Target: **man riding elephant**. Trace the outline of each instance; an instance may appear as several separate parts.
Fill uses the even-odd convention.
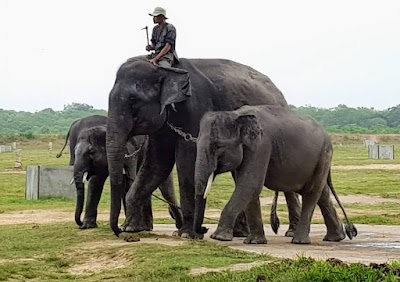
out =
[[[131,188],[126,195],[127,209],[125,231],[133,232],[138,229],[132,219],[138,208],[138,203],[149,198],[151,194],[168,176],[176,163],[179,182],[181,207],[183,214],[183,225],[178,231],[178,236],[189,237],[193,230],[193,218],[195,202],[194,195],[194,171],[196,156],[196,137],[199,131],[200,120],[205,112],[217,110],[234,110],[246,104],[253,105],[267,104],[288,107],[287,102],[279,90],[268,77],[249,67],[229,60],[215,59],[189,59],[181,58],[175,68],[156,67],[148,62],[146,56],[131,58],[119,68],[113,88],[110,93],[107,126],[107,155],[111,186],[111,202],[110,225],[116,236],[122,231],[117,227],[123,193],[123,179],[122,170],[125,145],[132,135],[149,135],[149,146],[143,163]],[[299,201],[294,193],[288,193],[290,200],[289,209],[296,214],[300,213]]]

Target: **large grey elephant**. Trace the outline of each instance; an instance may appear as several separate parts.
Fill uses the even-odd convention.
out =
[[[254,105],[261,104],[279,105],[283,107],[288,107],[283,95],[268,77],[249,67],[229,60],[215,59],[181,59],[177,68],[164,68],[155,66],[147,61],[145,56],[131,58],[119,68],[114,85],[110,93],[107,126],[107,153],[111,185],[111,203],[110,226],[117,236],[121,231],[117,224],[123,195],[123,161],[126,142],[134,135],[149,135],[149,149],[132,187],[126,195],[127,207],[127,221],[123,231],[134,231],[138,229],[132,218],[141,201],[146,200],[151,194],[169,175],[176,163],[179,182],[181,206],[184,218],[183,225],[178,231],[178,235],[185,237],[189,236],[193,230],[193,218],[195,201],[194,176],[196,153],[195,138],[199,131],[200,120],[205,112],[213,110],[234,110],[246,104]],[[296,215],[300,210],[297,196],[292,192],[291,208]]]
[[[97,210],[105,182],[109,174],[106,151],[106,125],[101,125],[82,130],[78,136],[75,148],[74,180],[77,191],[77,198],[75,214],[75,220],[80,229],[97,228]],[[135,178],[137,170],[140,166],[142,162],[144,153],[147,149],[147,142],[145,136],[136,136],[129,139],[127,143],[125,152],[126,156],[123,161],[124,173],[124,194],[129,189]],[[180,228],[182,224],[182,215],[176,198],[171,174],[159,188],[163,196],[168,203],[171,216],[175,219],[177,228]],[[139,213],[135,215],[135,219],[142,230],[152,230],[153,226],[152,210],[150,201],[141,206]],[[89,181],[87,198],[85,212],[85,216],[82,223],[81,219],[84,203],[84,179]]]
[[[250,244],[266,243],[261,214],[259,197],[263,186],[276,191],[296,192],[302,195],[302,209],[300,218],[291,243],[306,244],[310,243],[309,233],[312,216],[316,205],[320,207],[327,229],[327,233],[323,240],[330,241],[342,241],[346,236],[341,222],[330,198],[330,190],[333,193],[346,218],[347,223],[346,231],[350,239],[357,235],[357,230],[348,219],[346,213],[337,196],[331,181],[331,163],[333,150],[329,135],[312,118],[300,116],[287,107],[263,105],[261,106],[244,106],[234,111],[209,112],[204,115],[200,124],[200,131],[197,144],[197,154],[195,171],[196,201],[194,229],[201,234],[207,195],[215,175],[229,171],[233,171],[236,179],[236,186],[231,198],[223,210],[216,230],[210,237],[219,240],[232,240],[232,231],[235,219],[244,208],[250,229],[250,234],[243,242]]]
[[[70,156],[70,160],[69,165],[73,165],[74,163],[75,158],[74,151],[77,141],[78,136],[80,132],[91,127],[101,125],[106,125],[107,121],[107,117],[106,116],[96,115],[92,115],[75,121],[72,123],[66,137],[65,143],[60,151],[55,157],[60,158],[62,155],[63,151],[67,145],[67,144],[69,140]]]

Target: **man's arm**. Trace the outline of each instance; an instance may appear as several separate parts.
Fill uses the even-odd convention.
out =
[[[170,43],[166,43],[166,45],[164,47],[157,56],[150,60],[151,63],[156,64],[158,60],[169,52],[171,48],[172,47]]]

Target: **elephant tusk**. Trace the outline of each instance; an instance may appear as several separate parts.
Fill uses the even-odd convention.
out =
[[[74,177],[73,177],[70,182],[69,185],[72,185],[74,182]]]
[[[212,172],[209,177],[207,183],[207,184],[203,197],[203,199],[206,199],[209,192],[211,188],[214,177],[214,172]]]
[[[83,183],[85,183],[86,182],[88,173],[86,171],[83,176]]]

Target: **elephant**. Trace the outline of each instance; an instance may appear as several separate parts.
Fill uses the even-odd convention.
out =
[[[76,145],[78,136],[80,132],[88,128],[95,126],[102,125],[106,125],[107,121],[107,117],[106,116],[96,115],[92,115],[75,121],[71,124],[70,128],[67,134],[65,142],[61,150],[56,156],[58,158],[62,157],[62,153],[66,146],[69,139],[70,153],[70,160],[69,165],[73,166],[75,159],[74,150]]]
[[[77,138],[75,149],[74,176],[74,180],[77,192],[77,197],[75,215],[75,220],[80,229],[97,228],[97,209],[106,179],[109,176],[106,149],[106,124],[89,128],[81,131]],[[126,193],[135,178],[138,167],[142,164],[143,154],[147,149],[147,144],[145,136],[133,136],[127,143],[125,152],[127,155],[124,159],[124,188]],[[175,220],[177,228],[181,227],[182,223],[182,215],[176,198],[173,183],[171,174],[159,188],[164,198],[169,204],[169,210],[171,215]],[[141,230],[151,231],[153,227],[151,201],[141,206],[139,214],[135,215],[138,226],[141,226]],[[89,181],[85,215],[83,222],[81,220],[81,216],[84,204],[84,179]]]
[[[196,137],[199,131],[200,120],[204,113],[214,110],[234,110],[246,104],[252,105],[267,104],[288,107],[284,96],[268,77],[250,67],[230,60],[218,59],[191,59],[181,58],[179,64],[171,68],[164,68],[150,64],[144,55],[129,59],[121,65],[116,75],[116,79],[109,95],[106,147],[111,187],[111,201],[110,226],[116,236],[122,231],[133,232],[138,229],[132,218],[141,202],[149,197],[154,190],[167,178],[176,163],[179,182],[180,201],[183,214],[183,225],[176,234],[182,237],[189,237],[193,229],[193,219],[195,202],[194,173],[196,154]],[[123,195],[123,161],[126,142],[134,135],[148,135],[150,145],[144,161],[131,188],[126,195],[127,210],[126,215],[126,224],[121,231],[117,224]],[[294,214],[301,212],[296,193],[288,193],[292,198],[290,208]],[[246,233],[247,226],[242,224],[234,230],[235,234]],[[239,215],[237,222],[245,222]]]
[[[320,207],[328,231],[323,240],[339,242],[347,236],[330,197],[330,190],[335,197],[346,218],[346,232],[350,240],[357,235],[357,230],[349,220],[345,211],[334,189],[331,179],[331,165],[333,149],[329,136],[322,127],[312,118],[299,115],[287,107],[272,105],[261,105],[259,106],[245,106],[233,111],[219,111],[206,113],[200,121],[200,130],[197,142],[197,154],[195,166],[195,201],[194,230],[201,234],[207,195],[215,175],[229,171],[235,174],[236,186],[231,198],[223,210],[216,230],[210,237],[214,239],[225,241],[232,240],[232,234],[235,218],[244,209],[249,226],[250,234],[243,242],[247,244],[262,244],[267,242],[264,232],[260,206],[259,196],[264,186],[274,191],[293,192],[299,193],[302,197],[302,208],[299,222],[293,236],[292,243],[301,244],[310,244],[310,239],[309,235],[312,216],[316,205]]]

